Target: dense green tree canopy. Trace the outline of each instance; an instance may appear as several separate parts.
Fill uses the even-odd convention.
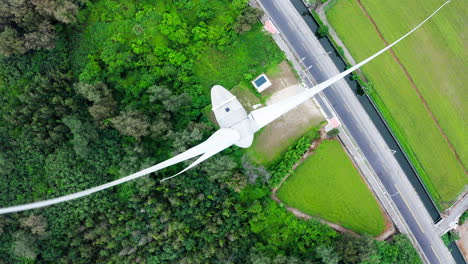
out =
[[[243,81],[246,75],[256,75],[282,60],[283,56],[269,36],[264,35],[257,21],[262,12],[247,6],[246,0],[134,1],[99,0],[82,3],[67,0],[33,1],[6,0],[0,3],[0,80],[0,206],[13,205],[67,194],[116,179],[157,163],[206,139],[215,129],[207,117],[210,84],[220,83],[229,88]],[[270,173],[277,175],[289,171],[287,167],[307,144],[304,138],[291,150],[284,162],[266,170],[249,163],[238,148],[230,148],[172,181],[159,183],[159,179],[172,175],[188,164],[181,164],[85,198],[41,209],[15,214],[0,216],[0,263],[320,263],[335,263],[342,260],[346,263],[372,259],[379,263],[397,263],[401,260],[414,260],[415,253],[407,239],[402,237],[392,243],[378,243],[370,239],[358,240],[357,246],[327,226],[314,220],[308,221],[298,219],[269,198],[270,188],[279,176],[269,178]]]
[[[49,0],[45,1],[39,0],[2,0],[0,3],[0,54],[6,56],[10,56],[14,54],[23,54],[29,50],[46,49],[50,49],[54,47],[55,31],[54,24],[61,23],[70,24],[75,22],[78,11],[78,5],[79,0]]]

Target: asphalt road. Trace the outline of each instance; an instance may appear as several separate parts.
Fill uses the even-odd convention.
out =
[[[364,109],[347,83],[343,80],[323,91],[323,95],[330,103],[339,118],[346,127],[377,175],[409,228],[409,235],[413,237],[416,242],[416,246],[422,250],[428,263],[454,263],[453,257],[443,243],[429,214],[423,205],[419,197],[382,137]],[[304,20],[288,0],[259,0],[270,18],[299,57],[303,58],[302,62],[307,67],[310,74],[319,83],[338,73],[338,70]],[[377,51],[369,51],[370,56]]]

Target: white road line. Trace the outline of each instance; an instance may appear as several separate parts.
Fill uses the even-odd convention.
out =
[[[290,27],[293,31],[294,27],[289,20],[287,23],[289,27]]]
[[[408,209],[412,215],[420,229],[424,234],[424,231],[422,227],[417,219],[409,206],[409,205],[403,195],[395,183],[394,185],[396,188],[398,192],[402,198]]]
[[[275,1],[272,2],[276,9],[280,9]]]
[[[390,176],[391,174],[389,170],[386,166],[384,166],[384,169]]]
[[[307,45],[303,42],[301,42],[301,45],[307,50],[308,49]]]
[[[434,253],[436,256],[439,262],[439,263],[443,263],[437,253],[434,249],[432,245],[431,244],[431,248]]]
[[[344,107],[348,113],[349,111],[350,113],[350,111],[347,105],[345,104],[344,103]]]
[[[371,149],[374,153],[377,153],[375,149],[373,144],[371,144],[373,143],[369,144]]]

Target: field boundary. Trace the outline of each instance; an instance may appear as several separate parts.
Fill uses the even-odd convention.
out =
[[[283,177],[279,184],[272,189],[272,194],[276,196],[276,191],[280,188],[287,179],[288,177],[292,175],[294,170],[301,164],[302,164],[304,160],[314,153],[314,151],[321,143],[324,139],[323,138],[323,132],[321,127],[319,130],[319,137],[315,139],[311,142],[310,146],[304,154],[303,154],[299,160],[295,162],[291,169],[291,172],[287,174],[287,175]]]
[[[461,166],[466,174],[468,174],[468,169],[464,166],[458,153],[442,128],[434,114],[430,108],[427,102],[408,71],[402,63],[392,48],[390,48],[390,52],[392,56],[397,63],[403,71],[410,83],[413,88],[416,92],[424,107],[430,115],[432,119],[453,153],[457,161]],[[373,18],[370,15],[367,10],[362,4],[361,0],[356,0],[359,6],[366,16],[378,34],[380,39],[383,41],[386,46],[390,45],[389,44],[384,37]]]
[[[286,204],[279,199],[276,194],[279,189],[290,176],[294,174],[295,169],[305,161],[309,156],[313,155],[315,150],[320,146],[323,141],[328,140],[337,140],[348,158],[349,158],[369,191],[378,203],[380,211],[384,217],[385,225],[385,229],[378,235],[373,238],[377,240],[383,241],[394,235],[397,231],[390,217],[384,208],[379,199],[370,186],[367,180],[364,176],[359,168],[351,157],[347,149],[338,138],[330,139],[326,138],[323,127],[319,131],[319,136],[317,139],[313,140],[310,146],[297,162],[292,167],[290,173],[283,177],[280,183],[271,190],[270,198],[279,204],[285,207],[286,209],[297,217],[308,220],[313,218],[316,219],[322,223],[327,225],[339,232],[344,233],[348,233],[356,237],[360,237],[361,235],[336,223],[325,220],[325,219],[307,214],[296,208]]]
[[[287,211],[292,213],[292,214],[298,218],[304,219],[306,220],[315,219],[322,223],[327,225],[337,231],[341,233],[346,233],[350,234],[355,237],[359,237],[362,236],[358,234],[350,229],[348,229],[338,224],[328,221],[324,219],[307,214],[303,212],[296,208],[289,206],[281,201],[276,195],[276,191],[275,191],[271,194],[270,198],[287,209]]]

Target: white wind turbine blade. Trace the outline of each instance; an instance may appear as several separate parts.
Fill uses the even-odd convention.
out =
[[[0,214],[3,214],[17,212],[43,207],[68,201],[90,195],[91,194],[138,178],[146,175],[197,156],[202,155],[199,159],[181,172],[171,177],[171,178],[193,167],[212,156],[236,143],[240,139],[240,135],[236,130],[228,128],[222,128],[216,132],[205,141],[172,158],[151,167],[114,181],[75,193],[47,200],[40,201],[32,203],[15,206],[0,208]]]
[[[397,40],[378,52],[347,70],[299,94],[286,99],[271,105],[252,111],[249,116],[250,119],[255,122],[258,130],[270,123],[299,105],[308,100],[326,88],[332,85],[346,76],[372,60],[392,47],[412,33],[420,27],[451,1],[447,1],[422,22],[410,31]]]
[[[186,168],[178,173],[172,176],[162,179],[160,182],[173,178],[181,174],[197,165],[227,148],[233,145],[240,140],[240,134],[236,130],[230,129],[221,129],[217,131],[227,130],[226,132],[217,134],[213,134],[210,138],[211,139],[210,148],[201,156],[194,162]]]
[[[18,212],[47,206],[64,202],[86,196],[91,194],[132,180],[200,155],[203,155],[188,167],[179,173],[166,179],[160,180],[163,181],[176,176],[197,165],[212,156],[229,147],[241,139],[238,131],[228,128],[222,128],[216,132],[204,142],[170,159],[146,169],[114,181],[75,193],[55,198],[22,205],[0,208],[0,214]],[[420,24],[402,37],[385,48],[353,67],[318,85],[300,94],[277,103],[254,111],[250,113],[249,118],[255,122],[258,130],[292,109],[309,99],[319,92],[341,79],[350,73],[373,59],[390,48],[409,35],[421,26],[439,11],[444,6],[451,1],[447,1]]]

